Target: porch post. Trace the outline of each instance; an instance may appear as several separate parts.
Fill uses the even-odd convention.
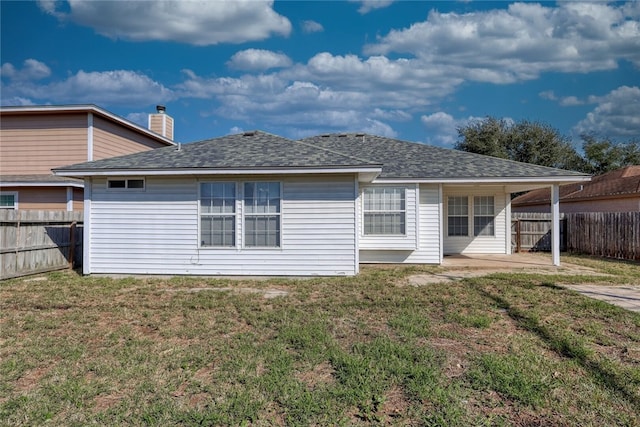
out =
[[[560,237],[559,204],[559,185],[554,183],[551,187],[551,201],[552,223],[552,235],[551,246],[553,265],[558,267],[560,264]]]

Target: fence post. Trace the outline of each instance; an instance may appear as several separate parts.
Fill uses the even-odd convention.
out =
[[[75,242],[76,226],[77,222],[73,221],[70,225],[70,236],[69,241],[70,239],[69,256],[69,269],[73,270],[74,268],[75,254]]]

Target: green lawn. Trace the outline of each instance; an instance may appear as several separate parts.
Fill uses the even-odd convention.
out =
[[[0,424],[5,425],[350,425],[640,425],[640,316],[556,286],[560,283],[603,282],[603,277],[500,274],[454,282],[413,287],[406,283],[409,274],[441,270],[435,267],[369,268],[354,278],[321,278],[302,280],[239,281],[196,278],[148,279],[83,277],[67,272],[0,282]],[[614,275],[611,283],[640,283],[640,265],[567,257],[562,260],[580,263]],[[256,290],[287,290],[289,295],[270,298]]]

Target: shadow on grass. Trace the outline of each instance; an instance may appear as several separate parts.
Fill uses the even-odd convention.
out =
[[[591,352],[581,341],[580,337],[570,333],[563,334],[556,334],[554,330],[542,324],[535,316],[529,315],[526,311],[513,306],[505,299],[484,289],[480,286],[476,286],[478,292],[497,303],[499,307],[505,309],[508,315],[520,326],[536,334],[542,339],[558,354],[575,360],[598,382],[618,394],[636,407],[640,407],[640,399],[629,387],[633,387],[625,377],[609,369],[606,364],[590,357]]]

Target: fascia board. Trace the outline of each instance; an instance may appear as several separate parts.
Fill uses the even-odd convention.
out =
[[[84,186],[83,182],[77,183],[70,183],[72,182],[66,183],[63,182],[59,183],[54,183],[24,182],[4,182],[0,184],[0,188],[3,187],[68,187],[83,188]]]
[[[514,177],[492,178],[462,178],[444,179],[438,178],[420,179],[422,178],[410,179],[402,178],[398,179],[386,178],[373,180],[373,183],[394,183],[398,184],[421,183],[454,184],[462,185],[483,184],[498,184],[539,183],[546,183],[550,184],[557,183],[573,183],[590,181],[592,176],[556,176],[554,177]]]
[[[184,169],[158,170],[130,169],[88,170],[53,170],[53,173],[58,176],[73,177],[98,176],[185,176],[208,175],[258,175],[323,174],[355,173],[362,174],[373,174],[377,175],[381,172],[381,168],[376,168],[346,167],[344,168],[281,168],[259,169]]]

